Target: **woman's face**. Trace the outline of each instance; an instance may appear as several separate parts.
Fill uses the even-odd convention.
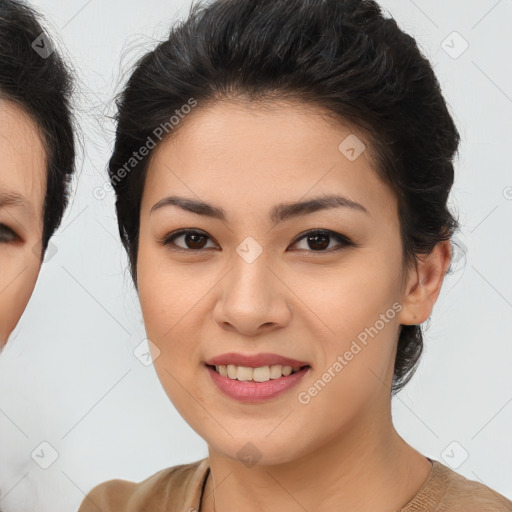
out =
[[[4,345],[18,322],[26,306],[34,288],[41,263],[41,245],[43,221],[43,204],[46,186],[46,160],[45,151],[36,126],[28,115],[12,102],[0,100],[0,348]]]
[[[219,103],[205,110],[192,112],[172,138],[162,143],[152,156],[142,198],[138,263],[138,289],[146,328],[159,378],[178,411],[211,448],[231,458],[262,457],[268,464],[290,461],[359,426],[372,424],[372,418],[387,411],[400,323],[406,323],[401,302],[405,288],[398,214],[396,199],[372,169],[368,146],[351,129],[293,105],[275,104],[273,109],[257,111],[248,107]],[[239,362],[240,366],[264,368],[252,374],[246,369],[231,368],[235,381],[215,373],[205,363],[230,352],[244,355],[275,354],[309,365],[296,375],[249,383],[244,378],[264,380],[281,373],[272,359]],[[170,202],[170,196],[203,204],[195,214]],[[307,207],[307,202],[326,196],[342,196],[346,201],[332,199],[328,208]],[[195,234],[171,236],[183,228],[194,230]],[[317,229],[329,233],[309,236],[307,232]],[[256,390],[252,400],[239,398]],[[295,203],[306,203],[306,207],[289,207]]]

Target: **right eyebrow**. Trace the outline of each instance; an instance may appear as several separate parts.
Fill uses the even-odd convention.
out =
[[[15,192],[0,189],[0,208],[9,207],[21,207],[30,210],[29,204],[25,198],[21,195]]]

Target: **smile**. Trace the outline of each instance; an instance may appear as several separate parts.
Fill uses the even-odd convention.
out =
[[[308,365],[298,368],[287,366],[276,365],[253,368],[233,365],[204,365],[217,389],[230,398],[243,402],[260,402],[274,398],[297,385],[302,378],[309,373],[312,368]]]

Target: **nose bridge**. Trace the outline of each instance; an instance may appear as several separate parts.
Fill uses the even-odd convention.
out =
[[[273,272],[268,268],[271,264],[262,246],[253,237],[248,237],[240,243],[232,260],[232,269],[226,277],[220,307],[216,311],[221,314],[216,319],[221,322],[227,322],[241,330],[248,332],[256,329],[263,324],[279,324],[284,322],[287,309],[286,302],[281,295],[282,290],[280,290]]]
[[[269,304],[273,291],[269,279],[272,274],[267,267],[270,263],[268,260],[268,253],[264,250],[262,245],[251,236],[247,236],[236,248],[236,255],[233,259],[233,271],[230,280],[230,296],[234,296],[243,301],[250,300],[264,301]]]

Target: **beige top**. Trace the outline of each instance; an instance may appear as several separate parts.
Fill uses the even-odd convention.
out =
[[[98,485],[86,496],[78,512],[199,512],[204,488],[209,471],[209,462],[206,458],[193,463],[180,465],[160,471],[138,484],[122,480],[113,480]],[[483,484],[465,478],[434,459],[430,475],[413,499],[397,512],[512,512],[512,502]]]

